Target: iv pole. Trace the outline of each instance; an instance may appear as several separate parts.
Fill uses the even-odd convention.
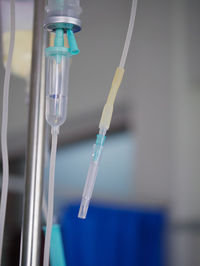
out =
[[[30,94],[29,116],[28,129],[28,137],[26,157],[26,171],[25,175],[26,181],[25,185],[24,208],[22,231],[21,237],[20,260],[20,266],[36,266],[40,265],[41,227],[41,208],[42,204],[43,182],[44,155],[45,133],[45,95],[44,76],[43,44],[44,43],[43,36],[43,22],[45,6],[45,0],[35,0],[34,7],[34,18],[32,59],[31,73]]]

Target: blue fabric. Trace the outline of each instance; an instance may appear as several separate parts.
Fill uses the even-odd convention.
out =
[[[65,209],[61,221],[61,226],[64,248],[68,266],[164,266],[164,238],[165,220],[164,215],[161,211],[133,210],[120,210],[112,208],[95,207],[93,206],[89,208],[88,216],[86,220],[81,220],[77,218],[78,210],[78,206],[72,206]]]

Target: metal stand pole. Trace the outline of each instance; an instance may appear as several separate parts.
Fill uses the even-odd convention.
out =
[[[43,21],[45,0],[35,0],[34,19],[33,44],[31,76],[30,95],[29,117],[28,130],[28,138],[26,160],[26,182],[25,189],[24,212],[22,234],[21,239],[21,243],[20,266],[36,266],[40,265],[40,253],[41,231],[41,211],[43,187],[43,172],[45,132],[45,117],[44,113],[45,109],[45,92],[44,83],[41,82],[42,70],[44,71],[42,58],[43,56]]]

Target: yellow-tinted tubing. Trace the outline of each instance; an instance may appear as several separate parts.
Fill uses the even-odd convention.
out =
[[[112,83],[112,84],[107,100],[106,105],[105,103],[104,107],[99,125],[99,128],[104,128],[108,130],[109,129],[113,111],[113,108],[115,100],[117,93],[122,81],[124,73],[124,68],[119,68],[119,66],[116,70]]]

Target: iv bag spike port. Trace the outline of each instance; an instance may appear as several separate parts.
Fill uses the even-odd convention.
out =
[[[69,46],[69,48],[65,47],[64,44],[64,34],[65,34],[63,29],[56,29],[56,33],[54,43],[54,45],[55,46],[46,48],[46,55],[47,57],[52,55],[57,56],[64,56],[71,57],[72,55],[76,55],[80,53],[80,51],[77,44],[75,36],[72,30],[67,30],[67,34]]]
[[[80,31],[82,22],[81,23],[80,14],[82,13],[82,9],[80,6],[80,0],[74,1],[72,4],[71,0],[61,0],[63,1],[48,0],[48,4],[46,7],[46,14],[43,26],[44,28],[45,29],[51,32],[52,31],[56,31],[56,29],[63,29],[66,33],[67,31],[68,30],[72,30],[74,34],[75,33]]]
[[[76,33],[80,31],[81,31],[81,24],[82,24],[80,19],[72,17],[64,16],[50,16],[52,17],[47,17],[44,22],[44,29],[45,29],[51,32],[61,28],[65,30],[63,31],[67,31],[69,29]]]

